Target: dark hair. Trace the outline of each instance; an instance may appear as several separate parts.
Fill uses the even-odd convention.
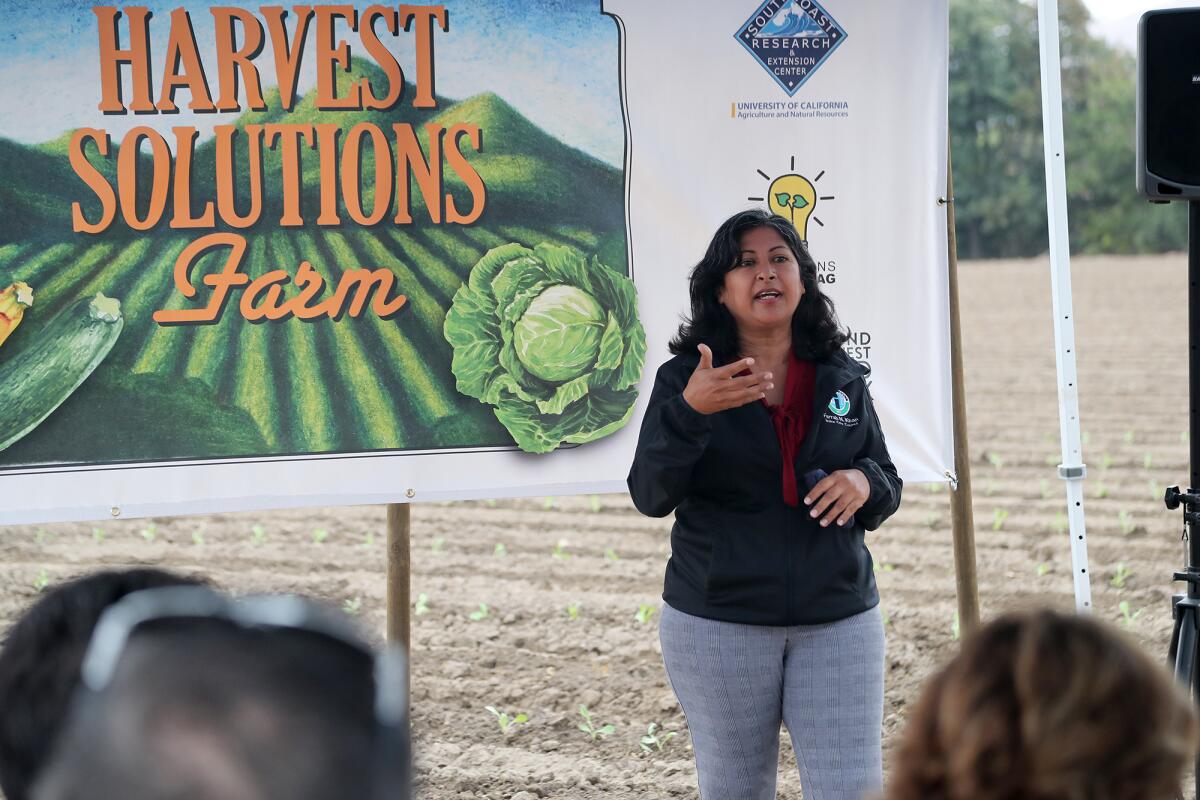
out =
[[[97,620],[108,607],[126,595],[139,590],[166,586],[203,584],[200,580],[156,569],[140,568],[127,570],[99,572],[83,576],[53,588],[30,607],[9,630],[0,653],[0,763],[0,788],[9,800],[27,800],[34,779],[47,760],[65,722],[71,699],[80,681],[80,665]]]
[[[101,692],[83,694],[52,758],[34,789],[37,800],[314,800],[371,797],[375,683],[372,657],[319,634],[296,630],[239,628],[220,621],[162,620],[144,625],[131,636],[110,684]]]
[[[753,229],[766,227],[777,231],[798,261],[804,292],[792,320],[792,344],[798,354],[827,358],[840,349],[848,337],[840,328],[832,299],[821,292],[817,280],[815,263],[793,224],[784,217],[758,209],[738,212],[722,223],[714,235],[703,258],[692,270],[689,280],[691,316],[683,321],[668,349],[675,354],[696,353],[699,343],[707,344],[712,350],[717,363],[728,363],[738,357],[740,345],[736,321],[717,297],[726,275],[736,264],[741,251],[740,240],[745,233]]]
[[[926,684],[904,730],[891,773],[887,800],[1084,800],[1164,800],[1178,796],[1182,771],[1193,762],[1197,751],[1197,718],[1191,702],[1163,667],[1109,625],[1090,618],[1047,611],[1006,614],[967,638],[960,653]]]

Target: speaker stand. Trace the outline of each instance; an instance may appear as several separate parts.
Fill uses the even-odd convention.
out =
[[[1173,668],[1176,677],[1186,688],[1193,699],[1200,700],[1200,551],[1200,474],[1200,393],[1197,388],[1200,377],[1200,201],[1190,201],[1188,205],[1189,231],[1188,260],[1188,318],[1189,450],[1190,478],[1188,491],[1182,492],[1177,485],[1166,488],[1164,501],[1168,509],[1183,508],[1185,553],[1186,563],[1184,571],[1174,573],[1173,580],[1187,582],[1187,594],[1174,595],[1172,601],[1173,630],[1168,656],[1169,666]],[[1200,799],[1200,757],[1195,764],[1195,796]]]

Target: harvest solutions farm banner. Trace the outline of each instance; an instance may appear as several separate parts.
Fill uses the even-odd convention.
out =
[[[686,277],[718,223],[736,209],[762,205],[791,218],[807,241],[851,336],[847,351],[873,367],[872,388],[897,463],[908,480],[936,480],[951,462],[943,195],[946,127],[946,4],[792,0],[641,3],[630,0],[448,0],[442,4],[263,6],[177,1],[136,6],[6,4],[0,26],[0,238],[0,522],[15,522],[286,506],[621,490],[655,369],[687,303]]]

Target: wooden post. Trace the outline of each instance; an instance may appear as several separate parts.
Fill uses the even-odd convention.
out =
[[[411,576],[411,554],[410,503],[394,503],[387,506],[387,641],[402,644],[407,661],[405,695],[410,698],[412,664],[411,651],[411,618],[410,614]]]
[[[948,149],[946,200],[947,204],[949,293],[954,451],[954,465],[957,487],[952,490],[951,505],[957,596],[960,630],[965,635],[978,627],[980,618],[980,604],[978,590],[967,426],[959,301],[954,203],[953,196],[952,171]]]

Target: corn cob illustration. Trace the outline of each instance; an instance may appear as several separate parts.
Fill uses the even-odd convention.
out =
[[[33,290],[29,285],[21,281],[17,281],[0,291],[0,346],[12,334],[22,320],[25,310],[33,305]]]

